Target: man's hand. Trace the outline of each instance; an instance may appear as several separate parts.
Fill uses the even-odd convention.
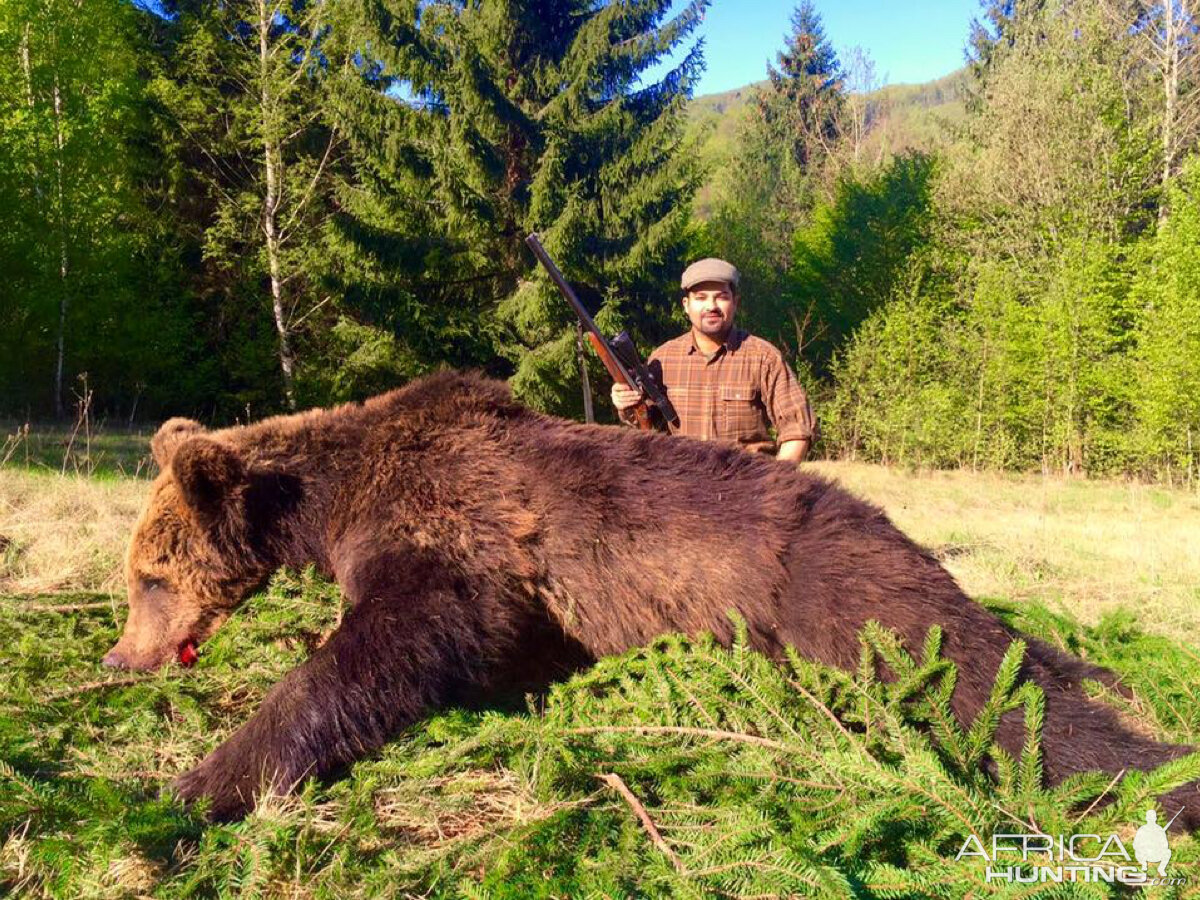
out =
[[[808,452],[811,442],[807,439],[795,439],[782,442],[779,447],[776,458],[780,460],[788,460],[799,462],[804,460]]]
[[[622,412],[633,407],[643,400],[643,395],[637,388],[625,385],[614,383],[611,392],[612,403],[618,412]]]

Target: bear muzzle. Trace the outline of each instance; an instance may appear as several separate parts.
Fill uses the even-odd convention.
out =
[[[157,652],[136,654],[123,649],[119,641],[101,660],[102,665],[108,668],[125,670],[148,671],[157,669],[169,662],[173,654],[169,652],[161,653]]]
[[[199,658],[197,647],[209,638],[228,619],[229,611],[207,612],[199,616],[189,616],[166,625],[152,618],[137,614],[136,606],[120,639],[101,660],[102,665],[108,668],[142,671],[156,670],[175,660],[186,669],[192,667]]]
[[[102,665],[109,668],[122,669],[151,670],[159,668],[167,662],[169,658],[160,660],[156,657],[150,660],[143,659],[135,663],[121,650],[118,644],[103,657],[101,661]],[[191,668],[198,659],[197,645],[195,640],[189,638],[181,643],[175,653],[175,657],[184,668]]]

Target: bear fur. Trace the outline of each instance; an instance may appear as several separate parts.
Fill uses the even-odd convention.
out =
[[[858,632],[871,619],[895,631],[914,653],[935,623],[944,631],[943,652],[959,669],[951,706],[962,723],[970,724],[989,695],[1001,658],[1017,634],[964,594],[936,559],[901,533],[881,511],[821,477],[736,448],[620,428],[589,426],[538,414],[514,402],[503,384],[469,374],[441,373],[368,401],[210,432],[187,420],[170,420],[151,445],[161,470],[132,537],[126,562],[130,614],[122,637],[103,662],[118,668],[154,669],[207,637],[279,567],[313,565],[339,583],[349,608],[339,628],[321,648],[271,690],[255,715],[176,785],[185,800],[209,798],[212,818],[242,817],[264,791],[287,792],[308,776],[328,776],[365,755],[432,708],[479,698],[536,667],[542,682],[579,664],[644,644],[663,632],[712,633],[724,643],[732,639],[731,608],[744,618],[753,647],[778,658],[786,645],[822,663],[853,670],[858,661]],[[1045,690],[1044,773],[1050,785],[1084,770],[1148,769],[1190,751],[1134,733],[1109,707],[1087,698],[1078,685],[1083,677],[1113,681],[1112,675],[1037,641],[1030,641],[1022,675]],[[1020,712],[1004,717],[997,738],[1010,753],[1019,753],[1024,737]],[[1200,811],[1200,793],[1190,784],[1169,798]]]

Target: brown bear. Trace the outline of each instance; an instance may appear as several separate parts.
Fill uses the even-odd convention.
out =
[[[222,820],[244,815],[264,790],[288,791],[306,777],[328,775],[368,753],[432,708],[485,695],[528,664],[535,651],[566,664],[624,651],[666,632],[713,632],[722,642],[732,638],[731,609],[742,615],[755,648],[778,657],[786,645],[820,662],[852,670],[858,660],[858,632],[870,619],[896,631],[909,648],[917,651],[932,624],[944,630],[943,653],[959,666],[952,708],[969,725],[989,694],[1001,659],[1016,634],[964,594],[936,559],[901,533],[880,510],[822,478],[735,448],[612,427],[584,425],[536,413],[514,402],[503,384],[470,375],[443,372],[368,401],[210,432],[187,420],[169,420],[152,441],[160,472],[133,535],[126,562],[130,612],[124,635],[103,661],[109,667],[150,669],[192,652],[277,568],[312,564],[340,584],[350,610],[328,642],[272,689],[255,715],[176,785],[184,799],[210,798],[210,816]],[[1083,770],[1149,769],[1190,750],[1157,742],[1126,728],[1111,708],[1086,698],[1079,679],[1112,675],[1033,640],[1021,674],[1045,690],[1044,773],[1050,784]],[[1014,754],[1024,739],[1019,710],[1002,720],[998,740]],[[1200,796],[1190,784],[1170,799],[1200,813]]]

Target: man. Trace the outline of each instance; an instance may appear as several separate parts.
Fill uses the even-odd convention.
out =
[[[701,439],[734,442],[751,452],[775,452],[779,459],[801,461],[806,455],[814,437],[815,421],[806,394],[774,345],[733,326],[738,304],[739,270],[724,260],[709,258],[695,262],[682,273],[683,307],[691,325],[689,332],[660,346],[650,355],[649,368],[657,375],[680,419],[679,427],[671,426],[670,432]],[[642,398],[636,388],[614,384],[611,397],[622,421],[631,424],[635,421],[632,409]],[[778,448],[768,432],[768,423],[775,426]]]

